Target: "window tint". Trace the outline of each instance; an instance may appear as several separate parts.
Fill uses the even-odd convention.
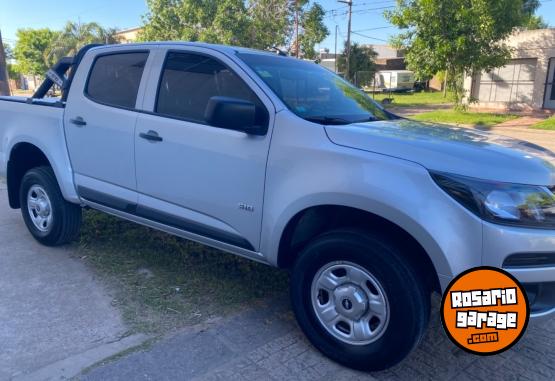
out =
[[[232,71],[224,65],[214,59],[201,55],[195,54],[170,52],[167,57],[159,89],[156,112],[162,114],[205,124],[205,110],[210,98],[214,96],[223,96],[236,98],[253,102],[257,107],[256,123],[263,126],[267,117],[265,109],[261,102],[248,86]]]
[[[139,86],[148,55],[145,51],[144,53],[130,53],[112,54],[98,57],[95,61],[89,77],[86,90],[86,94],[95,101],[113,106],[131,108],[135,107],[137,96]]]
[[[362,91],[330,71],[317,64],[288,57],[282,57],[277,55],[253,53],[239,53],[238,55],[274,92],[292,112],[307,120],[327,124],[348,124],[352,123],[379,120],[387,120],[395,117],[385,111],[385,110]]]

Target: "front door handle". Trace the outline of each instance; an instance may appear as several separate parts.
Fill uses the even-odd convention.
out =
[[[81,117],[77,117],[73,119],[68,120],[71,121],[69,122],[77,126],[79,126],[81,127],[86,125],[87,124],[85,120]]]
[[[159,135],[156,131],[150,130],[146,133],[140,133],[139,136],[144,139],[147,140],[154,142],[159,142],[163,141],[163,138],[159,136]]]

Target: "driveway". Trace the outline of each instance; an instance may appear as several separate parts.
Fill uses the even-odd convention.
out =
[[[118,311],[112,307],[109,292],[95,279],[95,275],[77,258],[72,257],[73,250],[69,247],[63,248],[49,248],[39,245],[29,234],[18,211],[11,210],[8,205],[5,181],[0,179],[0,380],[18,379],[29,380],[59,379],[63,377],[70,377],[96,362],[127,348],[142,343],[143,336],[129,336]]]

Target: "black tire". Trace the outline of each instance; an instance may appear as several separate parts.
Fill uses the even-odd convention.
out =
[[[29,170],[23,177],[20,188],[20,194],[21,210],[23,218],[28,229],[35,239],[46,246],[59,246],[70,242],[78,236],[81,224],[82,215],[82,211],[80,206],[66,201],[63,197],[54,173],[51,167],[41,166]],[[41,231],[34,224],[29,211],[27,198],[29,190],[36,185],[40,186],[46,192],[51,204],[52,222],[48,231]]]
[[[417,346],[424,333],[429,321],[431,292],[415,270],[400,253],[400,249],[389,240],[379,235],[354,229],[332,231],[321,235],[308,244],[300,254],[293,269],[291,281],[291,296],[293,308],[300,327],[313,345],[332,360],[355,369],[367,371],[374,371],[386,369],[400,362]],[[335,261],[348,261],[366,269],[380,284],[387,298],[389,309],[389,323],[385,325],[382,335],[373,342],[362,345],[356,345],[342,341],[330,334],[320,322],[312,305],[311,288],[313,280],[323,266]]]

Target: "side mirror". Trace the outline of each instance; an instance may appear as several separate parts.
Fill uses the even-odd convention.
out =
[[[267,125],[260,126],[256,125],[256,119],[257,109],[254,103],[242,99],[220,96],[215,96],[210,98],[205,111],[205,121],[212,126],[222,128],[240,131],[254,135],[265,135],[267,132]]]

